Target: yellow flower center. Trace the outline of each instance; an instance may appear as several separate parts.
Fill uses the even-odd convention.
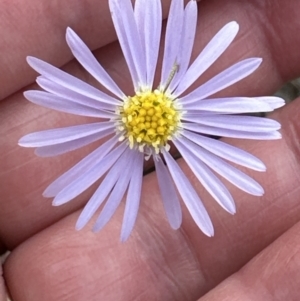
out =
[[[132,148],[137,144],[141,152],[143,151],[145,146],[153,147],[158,154],[160,147],[168,147],[167,141],[171,139],[172,135],[176,132],[180,123],[180,113],[175,107],[173,101],[162,92],[156,89],[154,92],[149,91],[145,92],[138,92],[134,97],[129,97],[125,100],[124,105],[120,110],[120,112],[122,123],[121,129],[125,132],[124,136],[129,140],[130,147]]]

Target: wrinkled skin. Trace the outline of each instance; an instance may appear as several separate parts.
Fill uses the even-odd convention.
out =
[[[0,252],[8,249],[13,251],[3,267],[4,280],[14,301],[99,300],[162,300],[166,301],[277,300],[300,301],[300,160],[300,99],[269,115],[282,123],[283,140],[274,141],[251,141],[223,139],[256,155],[267,165],[267,173],[246,171],[265,187],[265,195],[261,198],[249,196],[227,183],[237,203],[237,215],[231,216],[222,210],[204,190],[180,158],[178,162],[196,188],[208,210],[215,226],[215,238],[206,238],[197,227],[184,207],[183,224],[179,231],[172,230],[166,221],[154,172],[148,173],[144,178],[142,202],[138,219],[130,239],[124,244],[118,242],[123,210],[122,205],[106,228],[97,234],[91,232],[91,223],[79,233],[73,229],[81,209],[93,191],[94,187],[70,203],[61,207],[51,207],[51,200],[42,198],[42,192],[48,184],[97,145],[96,144],[56,158],[42,159],[35,156],[33,150],[18,147],[17,142],[22,135],[35,131],[86,122],[85,118],[55,112],[34,105],[25,100],[22,94],[23,89],[35,88],[34,82],[37,75],[25,62],[26,55],[37,56],[89,82],[95,83],[73,59],[64,39],[65,29],[70,26],[81,36],[116,81],[129,93],[131,87],[127,70],[115,36],[106,0],[72,0],[58,1],[36,0],[0,0],[1,13],[0,30],[0,84],[0,154]],[[285,82],[300,75],[300,0],[202,0],[199,5],[200,13],[194,58],[215,33],[228,21],[235,20],[240,24],[240,33],[228,50],[198,82],[199,84],[226,67],[243,58],[258,56],[264,58],[264,63],[254,74],[219,95],[270,95]],[[169,6],[169,1],[163,1],[165,17]]]

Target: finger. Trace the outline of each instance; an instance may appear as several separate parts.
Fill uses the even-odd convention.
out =
[[[252,256],[266,244],[275,239],[278,234],[299,219],[297,212],[297,203],[295,202],[297,189],[299,183],[294,169],[297,164],[295,157],[295,147],[293,141],[297,141],[294,136],[288,136],[286,141],[272,144],[276,152],[269,148],[267,149],[273,154],[278,154],[278,158],[265,158],[267,163],[273,163],[275,168],[270,170],[273,175],[266,183],[267,187],[272,187],[272,191],[271,196],[266,194],[264,201],[265,202],[261,207],[256,204],[249,204],[249,201],[255,199],[249,197],[245,198],[235,191],[234,195],[240,202],[244,202],[248,205],[242,204],[247,210],[234,219],[224,217],[214,206],[210,207],[213,211],[212,216],[216,222],[216,229],[224,229],[221,237],[216,237],[213,243],[207,243],[203,238],[199,238],[199,232],[191,222],[186,218],[184,226],[185,232],[195,248],[196,260],[192,263],[192,267],[198,266],[197,263],[201,263],[201,272],[199,276],[195,277],[198,281],[196,286],[193,285],[194,290],[190,290],[191,293],[200,295],[207,290],[217,282],[221,280],[225,273],[231,273]],[[263,157],[269,156],[269,152],[266,152],[266,144],[258,143],[253,146],[253,152]],[[280,111],[286,113],[281,113],[276,116],[280,121],[286,124],[284,128],[288,129],[287,122],[283,122],[292,116],[292,112],[285,110]],[[153,213],[153,219],[148,231],[150,232],[152,228],[157,229],[154,222],[160,218]],[[291,193],[287,196],[284,203],[280,201],[279,196],[286,194],[286,186]],[[140,286],[136,291],[141,294],[146,290],[147,281],[144,281],[144,286]],[[281,181],[279,187],[274,188],[274,182],[278,181],[278,170],[280,170]],[[147,214],[141,212],[141,217],[146,221],[152,211],[147,210]],[[235,144],[251,149],[250,145],[246,143],[241,144],[238,140]],[[298,108],[299,104],[297,103],[293,106],[286,107],[294,111]],[[105,261],[109,258],[116,258],[119,251],[117,249],[118,253],[105,257]],[[52,235],[57,233],[50,232],[44,239],[44,243]],[[290,176],[296,176],[291,183],[285,180]],[[293,119],[292,126],[298,128],[298,121]],[[107,234],[106,241],[111,240],[112,233]],[[140,238],[144,238],[147,231],[142,231]],[[134,256],[142,250],[139,246],[137,251],[133,254]],[[288,160],[284,157],[284,163],[281,159],[286,152]],[[169,279],[167,278],[163,283],[164,289]],[[168,251],[173,250],[162,242]],[[163,233],[167,233],[163,227],[159,227]],[[120,229],[112,223],[110,227],[114,226],[114,229]],[[189,285],[184,283],[183,291],[185,292],[185,288]],[[154,185],[146,184],[151,188],[151,193],[153,193],[152,186]],[[253,246],[253,241],[258,241],[259,243]],[[212,267],[211,261],[218,263]],[[128,266],[123,275],[128,274]],[[185,279],[191,279],[191,274],[189,274]],[[114,282],[115,278],[105,278]],[[161,235],[164,240],[170,238],[162,235]],[[220,254],[220,250],[229,250],[227,251]],[[276,220],[276,225],[269,224]],[[147,246],[151,245],[146,238]],[[159,210],[153,211],[159,215]],[[275,206],[273,206],[273,199],[275,199]],[[279,162],[270,162],[275,159]],[[239,231],[236,230],[237,226],[239,224]],[[158,293],[164,294],[161,289]],[[88,243],[92,246],[92,240]],[[202,285],[198,285],[202,279]],[[243,252],[246,248],[248,253]],[[141,225],[136,226],[142,229]],[[70,224],[75,221],[70,220]],[[204,274],[207,279],[203,279]],[[201,189],[198,186],[200,194]],[[95,253],[99,254],[97,249]],[[85,286],[89,285],[87,281]],[[208,198],[204,197],[207,202]],[[235,235],[231,238],[232,233]],[[285,187],[281,187],[284,183]],[[267,216],[264,212],[268,212]],[[257,231],[263,229],[265,231]],[[66,241],[65,237],[62,241]],[[153,239],[152,243],[156,243]],[[40,241],[38,245],[42,245]],[[211,269],[211,273],[207,272]],[[194,294],[190,299],[194,298]],[[174,261],[172,267],[174,267]]]
[[[299,223],[292,228],[254,258],[244,267],[236,273],[227,279],[214,289],[198,301],[213,301],[224,300],[229,297],[231,301],[244,300],[270,301],[277,300],[299,300],[300,296],[299,290],[300,282],[300,260],[299,253],[300,237],[299,235],[300,225]]]
[[[266,82],[268,77],[270,88],[276,80],[285,82],[299,76],[299,69],[300,59],[298,53],[288,46],[293,40],[295,28],[299,28],[300,21],[292,7],[297,8],[300,4],[296,1],[292,0],[286,1],[283,5],[283,0],[277,0],[271,3],[257,0],[251,2],[234,0],[235,1],[227,1],[221,4],[218,0],[203,1],[202,11],[203,11],[204,24],[208,27],[214,26],[218,29],[225,19],[228,21],[237,20],[243,30],[242,35],[239,40],[240,44],[244,44],[242,48],[245,53],[251,53],[256,56],[263,57],[265,70],[260,70],[262,77],[257,80],[254,90],[259,86],[263,86],[261,81]],[[300,37],[294,40],[296,47],[300,47]],[[203,30],[202,34],[207,35],[209,31]],[[272,69],[275,74],[267,73],[266,70],[270,72]],[[295,68],[292,67],[293,61],[296,65]],[[212,13],[214,18],[209,18]],[[236,57],[237,53],[231,53]]]
[[[2,263],[0,260],[0,301],[6,301],[6,292],[4,283],[3,274],[2,267]]]
[[[69,215],[66,219],[52,226],[32,239],[21,245],[9,259],[5,268],[6,279],[13,299],[23,301],[31,299],[32,301],[36,300],[46,293],[48,301],[61,299],[78,301],[87,298],[97,300],[101,299],[110,300],[175,300],[174,288],[184,298],[180,300],[194,300],[198,297],[193,291],[199,278],[199,273],[195,270],[193,253],[183,235],[170,231],[165,231],[167,227],[161,219],[149,228],[149,219],[156,219],[153,215],[148,216],[144,211],[143,219],[139,219],[137,231],[133,241],[123,244],[118,241],[119,232],[123,210],[120,208],[117,213],[118,219],[114,219],[114,223],[109,223],[106,234],[93,234],[89,229],[76,233],[73,226],[79,213]],[[187,283],[187,277],[192,271],[194,275],[190,282],[190,291],[184,287]],[[168,239],[167,254],[161,250],[161,246],[165,243],[164,239]],[[111,240],[108,235],[117,235],[115,240]],[[26,277],[33,280],[27,282],[22,271],[25,271]],[[18,281],[19,290],[15,284],[14,280]],[[27,291],[20,292],[25,286]],[[118,258],[112,259],[118,253]],[[160,229],[161,224],[165,227]],[[45,267],[48,273],[44,272]],[[31,262],[31,267],[27,266]]]
[[[40,197],[43,190],[58,175],[70,167],[90,150],[94,145],[77,152],[67,154],[56,158],[42,159],[35,157],[32,151],[21,149],[16,145],[16,141],[24,134],[36,130],[87,122],[84,118],[76,118],[58,113],[34,106],[25,101],[20,103],[21,95],[17,94],[1,104],[0,116],[3,123],[1,130],[1,153],[4,154],[1,161],[1,173],[0,177],[3,184],[0,191],[2,206],[0,223],[2,231],[1,235],[9,246],[13,246],[34,233],[80,207],[90,195],[89,191],[74,202],[66,206],[50,210],[50,201],[41,201]],[[242,30],[236,42],[222,57],[218,65],[213,66],[211,73],[217,72],[226,65],[236,60],[235,54],[240,52],[242,56],[248,57],[252,55],[260,54],[267,59],[263,68],[254,75],[224,92],[224,94],[241,93],[245,95],[262,94],[281,84],[279,80],[282,76],[280,71],[274,73],[274,65],[280,65],[280,61],[273,61],[268,49],[262,46],[272,38],[261,35],[260,27],[251,33],[253,48],[245,44],[245,35],[250,25],[245,23],[243,16],[243,6],[235,6],[235,11],[230,12],[230,16],[223,16],[222,20],[216,20],[217,23],[226,22],[227,18],[236,19],[243,24],[246,31]],[[127,80],[128,76],[122,76],[126,69],[124,61],[117,45],[111,45],[97,53],[103,62],[105,57],[107,67],[114,71],[112,75],[119,80],[121,86],[127,91],[129,84]],[[202,27],[208,22],[208,18],[214,13],[213,6],[203,6],[203,16],[199,24],[194,54],[202,49],[204,44],[209,40],[208,33],[203,37]],[[80,77],[87,77],[78,65],[71,63],[67,70]],[[215,24],[209,23],[206,28],[211,37],[215,31]],[[290,65],[291,73],[299,71],[300,67],[297,61]],[[261,36],[261,43],[257,43],[257,36]],[[269,76],[261,77],[264,72]]]
[[[217,221],[215,228],[224,230],[213,239],[204,238],[196,231],[187,230],[186,223],[183,231],[172,232],[167,229],[165,220],[160,213],[160,203],[158,199],[158,188],[153,185],[153,175],[148,175],[145,180],[143,204],[137,224],[131,239],[125,245],[117,242],[123,211],[122,206],[109,225],[99,234],[92,234],[89,229],[77,233],[72,229],[79,213],[73,214],[29,240],[14,251],[6,267],[6,276],[12,296],[17,300],[40,300],[46,293],[49,301],[65,298],[65,300],[80,300],[84,297],[109,300],[116,300],[122,296],[122,300],[151,300],[151,298],[159,300],[194,300],[216,285],[230,271],[237,270],[258,251],[291,225],[290,221],[296,219],[291,212],[297,210],[299,219],[298,199],[292,204],[290,199],[279,196],[281,202],[277,199],[260,201],[270,203],[263,206],[256,202],[250,205],[250,200],[244,200],[243,208],[235,220],[231,217],[224,217],[216,207],[213,216],[215,221],[218,214],[222,221]],[[255,264],[257,270],[269,262],[264,258]],[[292,206],[286,216],[282,215],[284,206]],[[275,264],[286,262],[277,257]],[[271,233],[266,225],[273,222]],[[280,265],[277,271],[286,271]],[[291,237],[295,240],[296,229]],[[282,258],[289,258],[286,254],[282,254]],[[27,287],[25,294],[21,287]],[[296,198],[296,192],[290,196]],[[286,240],[282,245],[289,245]],[[188,219],[185,212],[185,221]],[[296,239],[294,246],[299,242]]]
[[[74,1],[71,0],[54,2],[34,0],[27,1],[25,6],[21,0],[15,0],[11,1],[1,0],[0,3],[2,13],[0,26],[1,46],[0,68],[1,72],[0,77],[1,88],[0,91],[0,100],[12,94],[27,85],[33,82],[36,76],[32,69],[28,67],[25,58],[29,55],[37,56],[53,63],[54,65],[61,66],[71,60],[72,56],[65,42],[65,28],[71,27],[84,37],[89,47],[93,50],[108,44],[116,39],[115,31],[114,31],[108,6],[108,1],[104,0]],[[162,0],[164,16],[165,16],[171,0]]]
[[[181,230],[171,231],[164,216],[155,174],[151,173],[144,178],[144,183],[140,211],[136,226],[129,240],[124,245],[118,241],[124,207],[123,203],[108,225],[99,233],[91,233],[90,226],[79,232],[73,230],[80,211],[71,214],[25,242],[13,251],[5,270],[10,291],[16,300],[39,300],[46,294],[49,301],[60,299],[71,300],[94,299],[116,300],[122,296],[122,300],[186,300],[196,300],[223,280],[238,270],[257,254],[287,230],[300,220],[300,209],[298,191],[299,183],[297,154],[300,148],[292,141],[297,141],[300,124],[296,117],[292,118],[300,106],[299,99],[273,116],[283,124],[284,134],[290,132],[291,126],[294,130],[291,135],[286,135],[286,140],[258,143],[251,149],[255,154],[264,160],[269,168],[267,176],[261,175],[257,180],[265,180],[266,195],[260,199],[246,195],[230,187],[237,204],[238,214],[232,217],[219,208],[194,179],[192,183],[203,200],[214,222],[216,234],[212,239],[205,237],[191,220],[187,210],[183,208],[183,224]],[[182,160],[177,160],[185,172],[190,173]],[[250,144],[236,142],[235,145],[251,148]],[[27,292],[21,291],[21,287],[27,287]]]

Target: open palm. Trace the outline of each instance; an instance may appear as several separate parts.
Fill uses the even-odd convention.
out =
[[[22,91],[33,88],[36,75],[26,64],[25,56],[32,55],[54,64],[92,84],[96,84],[72,58],[64,39],[65,28],[69,25],[82,37],[102,64],[125,92],[130,92],[129,74],[112,26],[107,0],[67,1],[55,2],[31,0],[24,5],[21,0],[1,1],[2,15],[0,26],[1,40],[0,111],[0,250],[13,250],[4,267],[4,278],[14,301],[57,300],[191,300],[299,300],[300,272],[300,227],[299,182],[299,122],[300,100],[294,102],[270,116],[282,123],[283,140],[274,141],[250,141],[227,139],[232,144],[250,152],[260,158],[268,168],[267,173],[247,172],[265,188],[265,195],[259,198],[248,195],[227,184],[237,204],[237,214],[232,217],[220,208],[198,182],[180,158],[178,162],[200,195],[214,222],[215,238],[206,238],[183,208],[183,225],[177,232],[171,229],[164,214],[155,173],[150,170],[144,178],[141,206],[134,231],[127,243],[119,243],[119,238],[123,209],[122,205],[104,230],[96,234],[89,227],[79,232],[73,230],[80,211],[93,191],[94,187],[69,204],[61,207],[51,207],[51,201],[42,198],[42,192],[53,180],[96,146],[95,144],[62,156],[46,159],[37,158],[32,151],[17,146],[18,139],[29,132],[85,122],[85,118],[59,113],[35,106],[24,99]],[[298,0],[241,0],[203,0],[199,5],[200,12],[197,35],[193,54],[194,58],[215,33],[227,22],[234,20],[240,24],[240,32],[232,45],[211,69],[199,80],[199,84],[239,60],[249,57],[263,57],[264,63],[254,74],[241,82],[222,92],[222,96],[233,95],[253,96],[271,94],[286,81],[300,75],[300,37],[298,33],[300,4]],[[170,1],[163,1],[165,16]]]

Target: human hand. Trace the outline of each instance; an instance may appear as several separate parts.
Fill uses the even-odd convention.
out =
[[[266,173],[247,172],[263,185],[266,192],[263,198],[252,197],[228,185],[237,203],[237,214],[233,217],[222,210],[203,189],[182,162],[178,160],[207,207],[215,227],[215,238],[205,238],[185,210],[182,228],[177,231],[172,230],[165,219],[154,173],[150,173],[144,178],[142,203],[137,223],[129,240],[124,244],[118,242],[123,206],[103,231],[93,234],[88,227],[79,233],[73,229],[80,210],[90,195],[93,188],[66,206],[52,208],[49,201],[42,198],[41,194],[46,186],[93,148],[93,146],[55,158],[43,159],[36,157],[31,150],[22,149],[17,146],[17,140],[28,132],[79,123],[85,119],[59,113],[35,106],[24,100],[21,89],[34,82],[36,75],[25,63],[25,56],[33,55],[59,66],[69,63],[63,68],[88,82],[92,81],[71,57],[64,40],[65,27],[70,26],[83,38],[109,72],[125,91],[129,85],[127,70],[117,43],[104,46],[115,39],[106,1],[95,0],[88,3],[78,2],[70,14],[70,3],[64,1],[58,5],[32,1],[20,12],[16,2],[5,6],[8,12],[6,26],[2,30],[4,38],[2,56],[1,92],[4,99],[0,104],[1,135],[0,192],[0,235],[3,246],[13,250],[5,266],[5,277],[13,300],[100,300],[198,300],[284,300],[298,300],[299,275],[298,256],[299,228],[298,189],[299,183],[297,154],[298,150],[297,140],[299,100],[270,115],[282,123],[283,139],[278,141],[247,141],[224,139],[234,145],[253,153],[265,163],[268,169]],[[300,74],[300,57],[298,51],[300,44],[296,29],[300,26],[296,13],[300,6],[296,1],[277,1],[270,4],[266,1],[201,1],[197,37],[194,52],[194,58],[214,34],[228,21],[235,20],[240,24],[240,32],[233,44],[210,70],[199,80],[199,84],[238,60],[253,56],[263,57],[264,63],[253,75],[223,92],[223,95],[247,95],[251,96],[272,94],[283,82]],[[14,32],[15,24],[19,24],[18,30]],[[38,20],[36,16],[44,16],[43,20]]]

